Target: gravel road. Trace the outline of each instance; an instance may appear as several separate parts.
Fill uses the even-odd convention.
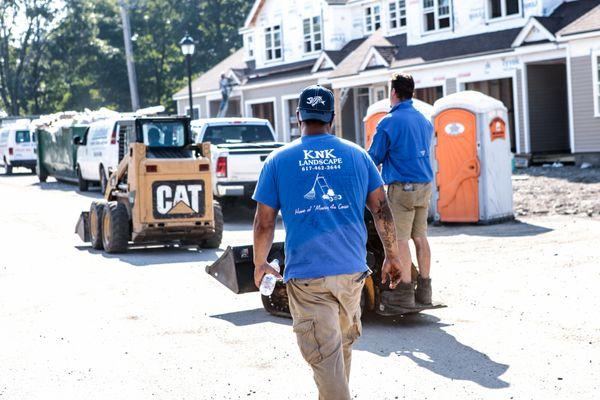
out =
[[[99,193],[78,194],[73,186],[54,182],[39,184],[33,175],[0,176],[0,399],[259,399],[316,399],[310,368],[302,360],[288,320],[266,315],[257,294],[235,296],[203,272],[218,256],[223,250],[199,252],[175,248],[137,249],[122,255],[105,255],[80,242],[72,230],[79,215]],[[362,339],[355,346],[351,384],[356,399],[597,399],[600,388],[600,321],[596,316],[600,307],[600,249],[600,219],[587,217],[553,215],[522,218],[520,222],[488,226],[446,226],[430,228],[433,256],[434,296],[448,303],[448,308],[394,320],[366,317]],[[226,225],[224,245],[248,243],[251,239],[251,212],[237,209]]]

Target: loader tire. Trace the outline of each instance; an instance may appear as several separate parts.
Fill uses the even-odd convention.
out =
[[[6,175],[11,175],[13,172],[13,166],[9,164],[8,163],[6,159],[7,158],[4,158],[4,162],[5,172]]]
[[[93,249],[99,250],[103,250],[103,242],[102,227],[103,215],[104,207],[107,201],[101,200],[92,202],[90,207],[89,218],[89,229],[91,245]]]
[[[128,245],[130,229],[129,218],[127,209],[125,205],[118,202],[113,201],[105,203],[103,208],[102,229],[102,239],[104,250],[108,253],[121,253],[126,251]]]
[[[223,214],[221,206],[218,201],[213,201],[213,205],[215,226],[215,232],[211,236],[204,240],[202,247],[204,248],[215,249],[220,247],[222,241],[224,221]]]
[[[291,315],[289,307],[289,301],[285,284],[281,282],[277,282],[274,292],[269,296],[260,295],[264,309],[270,314],[275,316],[287,318],[291,318]]]
[[[80,192],[84,192],[88,191],[89,186],[89,182],[82,177],[81,171],[79,166],[77,166],[77,174],[78,184],[78,188]]]

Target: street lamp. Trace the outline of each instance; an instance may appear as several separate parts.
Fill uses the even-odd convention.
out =
[[[190,35],[186,32],[186,34],[180,42],[182,52],[186,57],[188,77],[189,106],[190,113],[190,117],[193,118],[193,109],[192,88],[191,65],[191,57],[194,53],[195,49],[194,41]]]

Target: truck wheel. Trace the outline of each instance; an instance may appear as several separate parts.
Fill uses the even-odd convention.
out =
[[[12,165],[9,165],[6,159],[7,158],[4,158],[4,162],[5,172],[6,175],[11,175],[13,171],[13,169]]]
[[[103,208],[102,229],[102,240],[104,249],[108,253],[121,253],[126,251],[129,239],[129,218],[126,206],[118,202],[113,201],[105,203]]]
[[[79,191],[84,192],[88,191],[88,188],[89,184],[87,180],[83,179],[82,174],[81,176],[81,171],[79,166],[77,166],[77,171],[78,185]]]
[[[221,206],[217,201],[213,201],[213,206],[215,226],[215,232],[208,238],[204,240],[202,247],[216,249],[221,245],[223,233],[223,227],[224,223],[223,214]]]
[[[99,173],[100,181],[100,185],[101,193],[104,194],[107,186],[108,180],[103,166],[100,166]]]
[[[101,200],[92,202],[90,209],[89,216],[89,227],[90,239],[92,247],[97,250],[103,250],[103,242],[102,227],[103,215],[104,207],[107,201]]]

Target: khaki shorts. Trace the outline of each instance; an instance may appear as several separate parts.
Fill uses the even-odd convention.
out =
[[[398,240],[409,240],[410,238],[427,237],[427,226],[428,210],[432,187],[432,183],[423,184],[413,183],[414,191],[404,191],[402,183],[392,183],[388,189],[388,196],[395,223]]]

